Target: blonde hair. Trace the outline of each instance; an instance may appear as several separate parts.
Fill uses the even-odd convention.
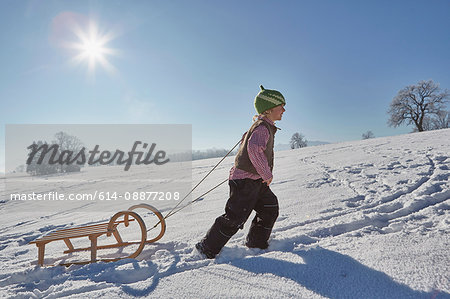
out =
[[[258,115],[254,115],[253,118],[253,122],[255,122],[259,117],[263,117],[268,115],[269,114],[270,114],[272,109],[269,109],[263,112]]]

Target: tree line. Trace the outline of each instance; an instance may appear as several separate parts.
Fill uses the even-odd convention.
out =
[[[42,160],[42,164],[37,162],[41,159],[41,152],[37,152],[33,157],[33,159],[26,166],[26,172],[32,175],[46,175],[58,173],[77,172],[81,170],[80,166],[75,164],[66,165],[56,164],[49,163],[50,155],[45,155]],[[69,135],[63,132],[59,132],[55,134],[55,139],[50,143],[58,145],[58,155],[60,155],[63,151],[68,150],[74,152],[78,152],[83,148],[83,144],[77,137]],[[32,143],[38,147],[38,148],[47,143],[47,142],[39,140]],[[33,151],[31,148],[29,154],[30,155]]]

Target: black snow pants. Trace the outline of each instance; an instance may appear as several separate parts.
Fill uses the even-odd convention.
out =
[[[246,246],[253,248],[259,248],[264,249],[268,247],[268,241],[274,224],[278,216],[278,210],[279,210],[277,198],[266,184],[262,182],[262,179],[255,180],[249,179],[242,179],[238,180],[229,180],[230,195],[225,208],[225,214],[218,217],[202,241],[202,244],[204,248],[215,255],[219,253],[223,247],[228,241],[239,229],[243,229],[244,224],[254,209],[256,211],[256,215],[253,220],[247,237]]]

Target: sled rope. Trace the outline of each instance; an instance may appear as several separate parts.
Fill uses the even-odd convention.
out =
[[[200,200],[207,194],[217,188],[223,184],[228,181],[228,178],[226,179],[214,187],[204,193],[188,203],[184,206],[175,211],[171,214],[165,217],[165,219],[169,217],[190,205]]]
[[[239,144],[242,141],[239,141],[214,167],[200,180],[194,188],[192,188],[190,192],[179,202],[178,203],[164,218],[165,219],[166,219],[171,216],[175,213],[174,210],[176,210],[181,203],[201,184],[221,163]],[[182,209],[179,209],[175,212],[177,212]]]
[[[178,208],[185,199],[204,181],[221,163],[241,142],[241,140],[239,140],[227,154],[208,172],[191,190],[181,201],[179,201],[177,205],[173,208],[164,216],[164,220],[185,208],[190,205],[199,200],[205,195],[212,191],[227,181],[229,180],[227,179],[225,180],[209,190],[190,202],[184,206]],[[146,231],[149,231],[157,227],[161,222],[161,221],[157,222],[153,227]]]

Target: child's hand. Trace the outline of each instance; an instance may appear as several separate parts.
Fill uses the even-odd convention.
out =
[[[263,181],[263,183],[266,183],[268,187],[271,183],[273,178],[273,177],[267,180]]]

